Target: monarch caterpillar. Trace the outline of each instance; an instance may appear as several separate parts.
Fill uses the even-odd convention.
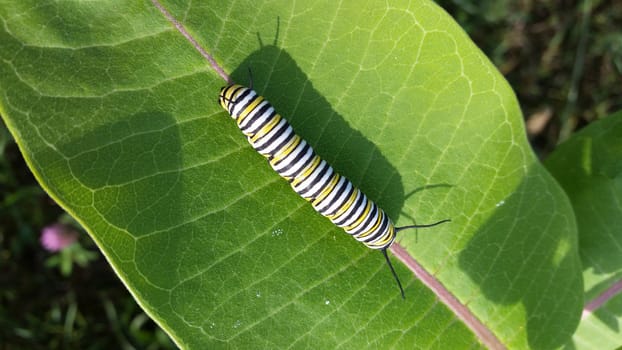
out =
[[[295,192],[311,203],[315,210],[332,221],[336,225],[368,247],[382,252],[404,299],[404,290],[387,254],[387,250],[396,238],[396,233],[405,229],[431,227],[451,220],[447,219],[431,224],[395,227],[386,213],[357,188],[346,178],[336,173],[328,163],[320,158],[306,141],[296,134],[290,124],[278,114],[270,103],[252,89],[252,76],[249,88],[233,83],[220,89],[219,103],[233,118],[254,149],[267,158],[273,169],[290,183]]]

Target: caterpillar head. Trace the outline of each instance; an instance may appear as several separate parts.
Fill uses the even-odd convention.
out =
[[[237,116],[235,112],[236,106],[242,101],[244,96],[247,96],[252,90],[243,86],[236,84],[232,84],[221,88],[219,96],[219,104],[235,119]]]

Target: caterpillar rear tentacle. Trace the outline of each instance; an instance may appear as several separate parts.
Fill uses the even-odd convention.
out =
[[[397,283],[401,293],[402,298],[405,299],[405,296],[403,288],[398,276],[395,271],[389,258],[387,252],[388,246],[382,250],[382,252]],[[451,219],[445,219],[431,224],[413,225],[398,227],[395,228],[395,232],[397,233],[403,230],[409,229],[424,228],[432,227],[443,223],[451,221]]]

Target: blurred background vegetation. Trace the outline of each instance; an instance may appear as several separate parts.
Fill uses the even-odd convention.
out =
[[[174,348],[172,342],[139,308],[86,234],[39,188],[6,128],[0,120],[0,349],[38,349],[61,348],[98,349],[110,348],[133,349],[161,349]],[[470,0],[444,0],[436,1],[454,17],[505,76],[515,91],[525,116],[529,140],[539,157],[544,158],[560,143],[577,130],[594,121],[622,108],[622,1]],[[66,250],[55,252],[45,250],[39,242],[42,229],[61,223],[78,231],[78,240]]]
[[[581,1],[519,0],[444,0],[436,1],[452,15],[505,76],[516,93],[525,117],[528,135],[536,153],[543,158],[554,149],[556,144],[565,140],[574,132],[592,122],[622,108],[622,5],[622,1],[585,0]]]

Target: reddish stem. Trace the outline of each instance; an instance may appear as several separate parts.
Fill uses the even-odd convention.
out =
[[[179,22],[165,9],[163,5],[156,0],[152,0],[152,2],[161,13],[166,17],[169,22],[173,24],[178,31],[189,41],[202,56],[208,60],[212,68],[224,79],[227,84],[231,84],[232,82],[229,76],[227,75],[222,67],[220,67],[213,57],[193,38],[180,22]]]
[[[609,300],[622,291],[622,279],[614,284],[594,299],[588,302],[583,309],[582,318],[583,319],[590,315],[591,313],[599,308]]]
[[[494,334],[478,319],[471,312],[464,304],[460,303],[456,297],[450,292],[433,276],[429,273],[402,247],[398,243],[393,243],[390,249],[394,255],[413,271],[416,277],[420,280],[431,290],[435,293],[439,300],[447,306],[457,317],[463,321],[487,348],[492,349],[507,349]]]

